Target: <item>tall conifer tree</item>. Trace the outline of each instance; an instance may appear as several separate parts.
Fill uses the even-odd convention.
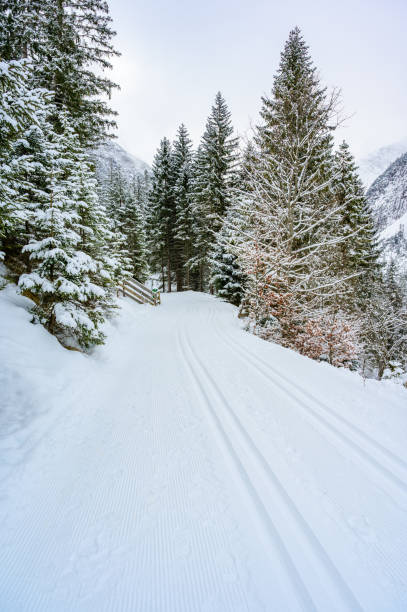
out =
[[[91,164],[83,152],[77,135],[69,125],[69,120],[66,114],[60,121],[65,131],[61,134],[50,133],[46,144],[48,171],[44,188],[44,196],[30,211],[29,220],[33,237],[23,249],[29,256],[32,263],[32,270],[20,277],[19,284],[22,291],[28,291],[35,301],[34,314],[48,329],[62,340],[73,336],[83,348],[102,342],[104,337],[99,325],[112,307],[111,288],[113,281],[111,259],[104,254],[103,247],[106,241],[104,233],[108,231],[104,210],[98,206],[94,179]]]
[[[197,221],[197,233],[195,253],[190,261],[190,266],[199,270],[199,287],[201,291],[208,288],[212,263],[216,240],[216,236],[222,226],[222,221],[231,202],[231,189],[234,183],[237,158],[237,149],[238,139],[233,136],[233,129],[231,121],[231,114],[221,93],[217,93],[196,157],[194,165],[194,211]]]
[[[366,199],[362,183],[359,177],[353,157],[350,152],[349,146],[344,140],[335,155],[334,165],[335,177],[333,184],[334,191],[338,202],[341,207],[341,219],[337,227],[339,236],[343,235],[346,239],[339,244],[340,256],[337,260],[340,269],[350,276],[355,275],[350,284],[356,290],[359,304],[363,309],[363,304],[370,295],[369,285],[371,286],[373,278],[378,273],[378,258],[379,254],[378,243],[371,210]],[[356,302],[354,292],[347,301]]]
[[[192,252],[193,230],[192,189],[193,185],[192,162],[192,143],[187,131],[186,127],[182,124],[179,129],[173,148],[174,195],[176,220],[175,229],[175,247],[177,290],[182,290],[185,284],[188,289],[190,285],[190,280],[189,261]]]
[[[151,266],[153,270],[161,272],[163,291],[167,282],[167,290],[171,292],[172,278],[176,212],[175,207],[173,162],[171,142],[165,137],[161,142],[153,162],[151,185],[147,218],[147,227]]]
[[[290,34],[282,53],[279,67],[275,77],[271,97],[264,97],[261,111],[262,123],[256,130],[255,143],[245,198],[251,202],[248,212],[248,227],[242,260],[246,269],[253,274],[253,283],[249,282],[247,286],[250,297],[256,304],[264,303],[264,319],[277,321],[276,332],[284,343],[290,344],[305,316],[310,316],[320,309],[329,307],[332,294],[336,294],[341,281],[332,263],[338,255],[338,243],[347,241],[345,234],[338,238],[336,228],[341,219],[343,204],[338,203],[334,196],[333,142],[332,135],[336,119],[336,94],[329,96],[319,81],[306,44],[297,27]],[[246,256],[252,252],[253,262]],[[258,274],[260,262],[262,271]]]
[[[29,57],[34,64],[35,84],[45,88],[52,92],[56,111],[53,118],[55,125],[58,129],[59,110],[64,109],[71,115],[73,126],[80,136],[82,144],[88,146],[102,141],[115,125],[114,114],[103,98],[110,97],[112,90],[116,86],[103,72],[111,67],[110,59],[118,54],[111,43],[115,33],[112,29],[108,6],[106,0],[11,0],[0,0],[4,7],[0,14],[0,57],[11,57],[15,59],[22,57]]]
[[[45,113],[41,110],[46,104],[46,99],[42,91],[31,88],[29,84],[32,75],[31,68],[25,60],[12,60],[8,62],[0,61],[0,250],[2,258],[5,254],[10,255],[16,248],[20,242],[20,235],[23,229],[26,216],[24,201],[24,193],[33,187],[31,177],[24,159],[25,155],[21,145],[21,138],[40,121],[40,117]]]

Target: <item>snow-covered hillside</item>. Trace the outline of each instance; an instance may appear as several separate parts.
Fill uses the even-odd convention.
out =
[[[0,293],[0,360],[5,366],[1,383],[2,475],[0,517],[0,609],[8,612],[61,611],[220,612],[304,610],[335,611],[403,611],[407,609],[407,413],[406,390],[390,382],[364,381],[356,374],[321,364],[243,332],[234,307],[207,295],[190,292],[163,296],[162,307],[138,306],[126,298],[120,315],[107,329],[109,342],[89,356],[64,350],[41,326],[31,326],[27,300],[8,287]]]
[[[366,189],[368,189],[377,178],[401,155],[407,152],[407,139],[381,148],[358,161],[359,170],[359,174]]]
[[[94,155],[97,162],[97,170],[99,175],[104,176],[108,175],[111,163],[115,162],[122,168],[125,173],[130,175],[135,174],[142,174],[150,169],[146,163],[127,152],[124,148],[115,141],[111,140],[101,146],[95,151]]]
[[[407,152],[393,162],[373,183],[367,193],[367,197],[376,220],[378,229],[385,248],[385,252],[388,257],[394,257],[407,263]]]
[[[368,191],[367,196],[377,221],[378,229],[383,230],[391,225],[402,217],[407,211],[407,152],[393,162],[374,182]]]

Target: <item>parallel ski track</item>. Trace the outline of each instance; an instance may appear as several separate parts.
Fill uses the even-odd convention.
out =
[[[242,348],[230,335],[223,332],[215,322],[214,327],[219,337],[223,339],[224,343],[248,365],[256,370],[271,385],[276,387],[292,400],[313,421],[317,423],[332,434],[362,459],[363,464],[377,472],[399,490],[407,496],[407,483],[394,472],[401,469],[407,473],[407,463],[401,458],[372,438],[304,389],[294,383],[278,370],[263,359],[252,352]],[[387,467],[376,459],[375,454],[381,455],[385,462],[391,464],[392,468]],[[310,402],[318,406],[324,414],[321,414],[311,406]],[[304,397],[305,401],[298,398],[298,393]],[[284,382],[278,382],[275,377]]]
[[[178,335],[179,344],[184,357],[186,367],[201,396],[207,412],[218,433],[224,447],[231,459],[250,499],[262,521],[273,545],[279,551],[279,556],[289,578],[295,588],[300,604],[307,610],[316,610],[320,608],[315,603],[293,559],[294,553],[289,551],[283,537],[273,520],[273,509],[266,506],[249,473],[226,430],[222,420],[212,406],[205,387],[209,387],[228,417],[234,431],[250,461],[263,476],[272,491],[272,497],[278,501],[293,520],[301,542],[305,545],[307,556],[313,564],[315,576],[324,577],[332,586],[346,608],[353,611],[362,610],[355,596],[322,546],[315,534],[309,526],[267,461],[243,426],[215,381],[197,355],[192,346],[187,333]]]

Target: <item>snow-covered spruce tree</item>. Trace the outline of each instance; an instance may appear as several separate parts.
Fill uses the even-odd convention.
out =
[[[117,86],[103,74],[105,70],[111,68],[110,59],[117,54],[111,42],[114,35],[107,2],[103,0],[19,0],[0,0],[4,10],[0,12],[0,56],[14,58],[29,57],[35,66],[33,83],[51,91],[56,110],[53,119],[55,128],[62,129],[58,125],[59,109],[66,109],[72,117],[72,125],[80,136],[82,144],[87,146],[102,141],[115,125],[114,114],[104,99],[111,96],[112,89]]]
[[[211,282],[213,284],[216,294],[220,297],[233,304],[239,306],[241,302],[244,291],[244,276],[237,260],[237,256],[233,253],[234,246],[236,242],[236,236],[233,228],[235,224],[235,216],[240,213],[231,206],[226,215],[225,223],[217,237],[216,247],[213,258]]]
[[[64,343],[70,342],[73,337],[81,347],[86,347],[103,342],[104,336],[100,328],[105,316],[112,308],[112,264],[104,250],[106,240],[107,222],[103,209],[98,205],[94,175],[88,157],[84,154],[77,135],[69,125],[69,119],[66,115],[61,117],[60,124],[63,128],[63,134],[50,132],[48,140],[47,161],[50,167],[44,191],[48,194],[47,202],[41,202],[31,211],[29,220],[33,237],[23,250],[29,254],[32,266],[31,272],[21,275],[19,282],[20,290],[28,293],[35,303],[33,310],[34,316]]]
[[[118,262],[118,276],[131,275],[142,281],[145,277],[147,269],[143,211],[136,200],[137,195],[133,181],[133,177],[126,176],[118,163],[112,161],[107,179],[100,187],[101,198],[106,207],[110,221],[111,237],[110,248]]]
[[[149,176],[146,170],[143,175],[137,174],[139,173],[133,175],[130,180],[132,191],[138,210],[139,210],[144,223],[148,204],[149,182]]]
[[[43,92],[37,89],[31,89],[29,83],[31,76],[31,66],[24,60],[16,61],[12,60],[8,62],[0,61],[0,248],[1,258],[12,257],[16,249],[16,239],[24,226],[25,218],[24,206],[22,200],[22,189],[28,190],[30,181],[23,159],[18,159],[25,154],[19,150],[23,135],[39,122],[40,110],[46,102]]]
[[[3,60],[7,61],[24,58],[31,56],[30,51],[38,46],[41,40],[40,29],[42,24],[41,19],[43,4],[42,0],[0,0],[0,56]]]
[[[170,142],[167,138],[163,138],[154,159],[153,165],[148,209],[146,223],[150,261],[150,268],[155,272],[161,272],[162,282],[163,291],[167,282],[167,291],[171,291],[172,278],[176,214],[174,192],[174,179],[172,151]]]
[[[82,144],[90,145],[105,139],[115,125],[114,117],[116,113],[111,110],[105,100],[110,97],[115,84],[105,76],[104,71],[111,68],[110,59],[118,54],[111,42],[115,34],[111,27],[108,5],[105,0],[45,0],[44,7],[45,45],[35,54],[39,83],[54,93],[54,101],[57,107],[67,109],[73,120],[72,124],[80,137]],[[58,121],[58,114],[54,119]]]
[[[249,141],[246,146],[241,162],[235,187],[231,191],[231,197],[232,201],[226,213],[221,230],[218,234],[213,257],[211,283],[219,296],[237,306],[241,304],[244,293],[245,277],[240,265],[236,252],[237,245],[242,245],[242,238],[244,234],[246,217],[245,200],[245,194],[251,188],[248,182],[249,170],[253,155],[253,144]]]
[[[186,265],[190,273],[190,281],[191,287],[195,290],[204,291],[208,286],[211,257],[211,253],[216,237],[212,227],[215,216],[209,212],[209,205],[206,209],[206,215],[204,212],[204,201],[208,205],[209,198],[203,199],[203,181],[200,185],[200,177],[206,173],[206,167],[205,156],[201,144],[195,153],[193,161],[193,193],[192,208],[194,241],[191,251],[191,256]]]
[[[142,282],[146,281],[148,271],[146,245],[146,240],[142,204],[138,199],[139,192],[134,189],[134,185],[128,184],[124,207],[125,215],[122,222],[121,230],[126,237],[126,245],[131,263],[131,270],[132,276]]]
[[[192,187],[193,183],[192,160],[192,143],[186,128],[182,123],[178,131],[177,136],[173,146],[174,195],[176,220],[175,225],[176,275],[177,291],[190,287],[190,272],[188,263],[191,257],[194,234],[194,220],[192,206]]]
[[[199,271],[199,287],[201,291],[208,289],[210,278],[212,257],[215,248],[216,236],[222,225],[223,218],[231,201],[231,189],[234,184],[236,176],[237,151],[238,139],[233,136],[233,129],[231,121],[231,114],[220,91],[216,96],[194,163],[194,194],[193,205],[196,222],[196,237],[194,253],[190,260],[190,268]]]
[[[146,228],[146,220],[148,196],[148,181],[147,172],[142,176],[138,174],[131,177],[131,181],[130,188],[133,211],[133,230],[131,230],[132,242],[129,248],[133,249],[135,265],[138,267],[133,272],[142,283],[147,279],[149,273]]]
[[[336,93],[329,96],[320,84],[306,45],[297,27],[290,34],[282,54],[279,68],[275,77],[271,97],[263,99],[261,114],[263,122],[256,130],[245,198],[248,220],[245,238],[242,242],[239,257],[243,270],[247,275],[247,301],[256,304],[256,322],[262,317],[258,307],[263,303],[263,319],[269,322],[274,330],[274,337],[287,346],[293,346],[295,337],[306,319],[321,315],[321,309],[329,308],[340,287],[345,288],[345,280],[337,274],[333,262],[338,255],[338,245],[348,239],[344,234],[338,237],[336,228],[341,219],[342,205],[335,200],[333,189],[334,176],[332,134],[336,117]],[[258,279],[259,253],[264,272]]]
[[[343,141],[335,154],[334,165],[335,175],[333,183],[333,187],[338,203],[341,208],[341,218],[338,226],[338,236],[343,235],[346,239],[339,243],[339,256],[337,260],[338,272],[342,271],[351,277],[350,284],[354,290],[350,296],[344,295],[344,302],[343,307],[354,310],[356,306],[363,308],[371,295],[370,287],[374,276],[378,274],[378,259],[379,255],[378,242],[372,214],[366,199],[362,183],[359,177],[356,165],[347,143]]]
[[[29,125],[15,142],[10,152],[9,167],[14,178],[13,182],[15,191],[14,204],[19,211],[14,230],[6,245],[6,263],[9,270],[11,270],[17,280],[19,275],[30,270],[31,263],[29,258],[22,250],[32,237],[32,229],[30,223],[30,213],[38,206],[48,201],[47,184],[50,167],[47,157],[48,153],[48,140],[49,125],[46,120],[48,105],[44,103],[43,109],[37,113],[36,122]]]

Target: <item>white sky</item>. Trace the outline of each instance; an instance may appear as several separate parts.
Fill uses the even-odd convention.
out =
[[[114,62],[113,78],[121,85],[121,91],[114,94],[112,104],[119,113],[118,141],[131,153],[150,163],[161,138],[165,136],[173,138],[180,123],[185,122],[196,145],[201,135],[216,92],[221,90],[232,112],[233,123],[238,133],[244,135],[258,119],[261,95],[270,91],[281,51],[290,30],[297,24],[301,29],[324,84],[341,88],[345,115],[350,116],[338,137],[348,139],[356,158],[385,145],[402,140],[407,137],[407,0],[201,0],[109,0],[114,26],[117,31],[116,46],[123,56]]]

